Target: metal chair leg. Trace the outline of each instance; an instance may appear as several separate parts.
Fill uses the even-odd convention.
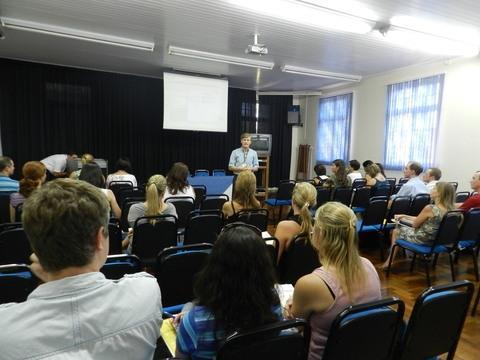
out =
[[[476,310],[479,303],[480,297],[480,284],[477,293],[477,295],[472,307],[471,316],[475,316]]]
[[[390,255],[389,262],[386,273],[387,278],[389,276],[391,267],[393,260],[393,256],[394,256],[397,245],[396,244],[392,247]]]
[[[431,283],[429,269],[429,259],[426,257],[424,257],[423,260],[425,265],[425,269],[427,282],[427,286],[431,287]]]
[[[452,253],[449,252],[448,254],[449,256],[450,266],[452,281],[455,281],[455,277],[454,264],[453,265],[454,261],[454,260],[452,256]]]
[[[410,266],[410,272],[412,272],[414,268],[414,266],[416,259],[417,254],[415,253],[414,252],[413,256]]]

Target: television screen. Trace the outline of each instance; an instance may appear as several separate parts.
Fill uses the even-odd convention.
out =
[[[271,134],[252,134],[251,137],[251,143],[250,147],[256,151],[258,151],[257,152],[259,156],[263,156],[270,155],[271,153],[271,143],[272,139]]]

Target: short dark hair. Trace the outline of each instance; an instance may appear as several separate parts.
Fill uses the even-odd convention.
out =
[[[7,167],[11,166],[13,161],[10,157],[6,156],[0,156],[0,171],[2,171]]]
[[[126,157],[120,157],[117,161],[115,167],[115,171],[117,171],[121,170],[126,172],[129,173],[131,172],[132,168],[130,160]]]
[[[233,330],[246,329],[267,323],[276,321],[276,316],[273,311],[274,306],[279,304],[278,295],[274,292],[275,276],[273,262],[260,235],[243,224],[235,224],[221,233],[216,241],[205,266],[199,274],[194,287],[194,291],[200,305],[206,306],[213,314],[216,324],[223,327],[227,333]]]
[[[363,168],[365,168],[370,165],[373,164],[373,161],[369,160],[365,160],[362,164]]]
[[[100,228],[104,227],[104,235],[108,237],[108,224],[110,207],[106,196],[98,189],[86,182],[69,179],[59,179],[47,183],[38,189],[25,201],[22,212],[22,222],[34,253],[38,256],[40,263],[46,271],[54,272],[73,266],[83,266],[91,263],[95,250],[96,236]]]
[[[94,162],[84,164],[82,168],[79,176],[79,180],[85,181],[99,188],[104,188],[105,180],[103,174],[99,165]]]
[[[320,164],[316,164],[314,167],[314,171],[317,176],[326,175],[326,167],[324,165]]]
[[[360,169],[360,165],[359,161],[354,159],[355,160],[350,160],[349,163],[350,167],[354,170],[356,170],[356,171]]]
[[[434,179],[438,181],[441,178],[442,174],[441,170],[438,168],[432,167],[434,168],[430,168],[427,170],[430,176],[433,176]]]
[[[423,168],[421,164],[415,161],[412,161],[408,163],[407,166],[409,169],[414,171],[417,177],[419,175],[423,172]]]

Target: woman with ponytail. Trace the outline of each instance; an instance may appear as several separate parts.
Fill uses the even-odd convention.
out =
[[[22,172],[23,177],[20,181],[18,193],[12,193],[10,196],[10,218],[11,222],[20,221],[20,219],[15,219],[15,212],[17,207],[23,204],[26,199],[38,188],[45,182],[46,178],[46,168],[44,164],[38,161],[29,161],[23,165]]]
[[[279,249],[277,262],[279,261],[283,253],[289,246],[291,242],[297,235],[304,234],[309,237],[312,230],[312,218],[310,212],[310,208],[314,206],[316,202],[317,191],[313,185],[306,182],[302,182],[295,185],[292,195],[292,205],[293,215],[286,220],[279,222],[274,235],[279,241]]]
[[[379,277],[374,267],[370,261],[360,256],[358,250],[356,226],[356,217],[351,209],[338,202],[329,202],[317,209],[312,239],[312,244],[318,251],[322,266],[311,273],[300,278],[295,285],[293,299],[287,310],[287,317],[295,317],[309,319],[311,330],[311,337],[309,355],[308,360],[321,360],[328,337],[331,324],[337,315],[348,306],[377,300],[381,297]]]

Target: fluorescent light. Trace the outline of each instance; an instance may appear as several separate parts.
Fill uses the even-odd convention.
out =
[[[479,45],[467,43],[412,30],[397,28],[393,27],[381,35],[377,33],[377,37],[396,45],[416,51],[424,52],[437,55],[456,56],[472,57],[478,55],[479,51]]]
[[[62,37],[111,45],[125,47],[139,50],[152,51],[154,50],[154,43],[109,35],[81,30],[57,26],[48,24],[40,23],[17,19],[2,17],[0,19],[3,27],[19,30]]]
[[[284,0],[223,0],[238,7],[245,8],[253,13],[276,18],[299,24],[345,32],[364,34],[369,32],[373,29],[374,22],[365,20],[357,16],[327,8],[298,1]]]
[[[346,74],[340,73],[331,72],[306,68],[288,65],[284,65],[281,69],[283,72],[302,75],[333,79],[345,81],[355,82],[359,82],[362,78],[361,76],[357,75]]]
[[[183,56],[196,59],[212,61],[226,63],[235,65],[251,67],[270,70],[274,68],[274,63],[270,62],[252,59],[237,57],[214,53],[190,49],[183,48],[169,45],[168,50],[169,55]]]

